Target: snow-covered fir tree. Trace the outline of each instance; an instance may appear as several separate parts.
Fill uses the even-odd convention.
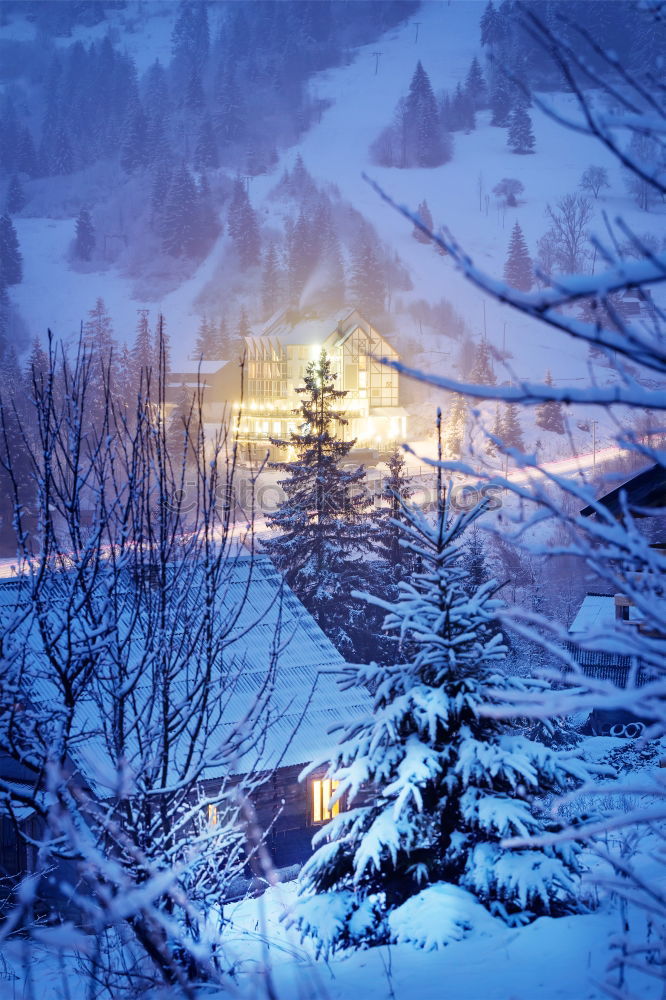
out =
[[[345,273],[341,245],[336,229],[330,204],[328,199],[321,203],[315,217],[315,229],[319,237],[317,272],[317,299],[323,309],[337,310],[346,297]]]
[[[80,259],[86,261],[90,260],[96,244],[96,236],[94,227],[90,213],[87,208],[82,207],[77,218],[76,223],[74,250],[75,255]]]
[[[25,207],[26,201],[26,196],[22,185],[18,176],[15,173],[10,180],[7,191],[6,206],[7,213],[11,215],[21,211]]]
[[[431,231],[433,231],[433,218],[426,201],[424,199],[418,206],[417,213],[422,223]],[[430,239],[419,227],[415,225],[412,232],[413,238],[422,243],[431,243]]]
[[[194,168],[199,171],[210,169],[215,169],[219,167],[219,157],[212,124],[210,116],[204,115],[201,121],[198,132],[194,152]]]
[[[387,290],[387,285],[384,267],[377,250],[376,238],[370,226],[363,222],[360,228],[352,247],[351,257],[350,290],[352,298],[361,310],[373,317],[384,312]]]
[[[501,432],[502,443],[506,446],[514,448],[523,452],[525,447],[522,429],[520,422],[519,411],[517,404],[512,403],[505,404],[504,411],[502,418],[502,434]]]
[[[128,173],[132,173],[145,167],[148,161],[148,127],[145,113],[138,103],[130,115],[124,140],[121,149],[120,162],[123,169]]]
[[[490,95],[491,119],[491,125],[499,127],[507,127],[509,124],[514,101],[510,83],[504,74],[500,72],[496,72],[494,77]]]
[[[24,372],[24,380],[27,396],[31,397],[33,393],[33,381],[39,389],[43,381],[47,376],[49,368],[49,358],[38,337],[34,337]]]
[[[561,435],[566,432],[566,428],[562,408],[562,404],[556,400],[547,400],[537,406],[535,416],[535,423],[540,427],[544,429]],[[546,385],[553,386],[553,380],[551,372],[547,371],[544,381]]]
[[[330,359],[322,349],[320,357],[307,366],[303,386],[295,390],[301,395],[299,428],[288,441],[273,441],[277,445],[293,448],[296,454],[293,461],[273,463],[287,475],[279,482],[287,497],[276,513],[267,519],[270,527],[278,532],[277,537],[264,542],[265,549],[290,586],[342,652],[351,653],[353,633],[363,630],[362,604],[349,600],[351,590],[364,584],[369,572],[364,556],[370,549],[368,514],[370,501],[365,489],[365,474],[363,466],[349,469],[342,464],[356,442],[340,440],[335,433],[347,423],[339,407],[347,393],[336,388]]]
[[[271,241],[264,254],[262,269],[261,286],[262,308],[264,318],[268,319],[277,310],[280,298],[281,272],[275,243]]]
[[[511,113],[508,124],[507,145],[512,152],[520,154],[534,153],[535,140],[530,116],[523,102],[518,102]]]
[[[229,338],[229,332],[225,318],[222,315],[213,329],[214,345],[214,359],[220,359],[229,360],[234,357],[228,352]]]
[[[246,268],[256,265],[260,259],[260,233],[256,213],[252,207],[244,184],[241,178],[237,178],[234,185],[228,216],[228,230],[241,267]]]
[[[414,493],[408,473],[403,451],[396,447],[387,460],[388,474],[383,478],[380,496],[381,505],[374,515],[375,548],[388,568],[387,581],[389,586],[393,586],[414,568],[414,555],[401,542],[402,535],[401,524],[405,518],[405,506]]]
[[[201,318],[197,334],[194,353],[196,359],[208,360],[214,358],[216,334],[214,325],[209,320],[205,314]]]
[[[20,248],[17,233],[12,221],[8,214],[4,214],[0,219],[0,280],[4,287],[21,283],[23,276],[23,258]]]
[[[463,451],[468,422],[469,410],[468,401],[463,394],[452,394],[451,403],[448,409],[443,434],[446,458],[460,458]]]
[[[198,218],[196,185],[187,167],[182,163],[171,179],[162,214],[163,250],[174,257],[194,257],[197,239],[197,226]]]
[[[485,79],[478,60],[475,55],[473,59],[465,81],[464,92],[472,102],[474,109],[478,110],[487,106],[488,100],[488,91]]]
[[[522,230],[517,220],[512,230],[504,272],[505,281],[514,288],[524,291],[529,291],[532,287],[534,282],[533,273],[533,266]]]
[[[442,138],[441,124],[437,104],[428,75],[419,60],[412,78],[408,95],[405,100],[403,125],[405,132],[405,166],[410,165],[426,167],[435,167],[445,162],[448,157]]]
[[[131,360],[134,386],[136,392],[142,385],[142,394],[145,395],[147,387],[147,380],[153,369],[157,370],[157,357],[154,348],[149,323],[149,309],[139,309],[135,337],[131,352]]]
[[[111,317],[103,299],[98,297],[94,306],[88,313],[88,318],[83,325],[82,334],[83,346],[90,360],[90,377],[88,394],[90,401],[89,412],[92,422],[97,426],[99,420],[103,419],[106,411],[106,395],[109,389],[115,393],[118,387],[118,355]]]
[[[477,520],[473,522],[467,531],[461,551],[461,564],[465,571],[464,590],[471,598],[491,578],[486,559],[484,541],[489,536],[484,536]]]
[[[487,340],[484,337],[477,345],[475,350],[474,361],[470,376],[471,381],[479,384],[496,385],[496,377],[493,370],[492,357]]]
[[[407,901],[440,883],[454,884],[470,892],[501,919],[520,922],[545,913],[559,914],[578,911],[579,847],[569,844],[536,849],[508,849],[501,842],[509,836],[541,833],[558,827],[539,800],[585,778],[585,768],[575,756],[555,752],[521,735],[517,726],[485,716],[481,710],[510,688],[524,684],[499,672],[507,650],[494,622],[499,601],[493,598],[494,581],[487,581],[468,593],[460,548],[463,535],[479,514],[479,509],[453,517],[448,501],[441,499],[434,520],[411,508],[404,538],[422,562],[422,569],[400,585],[400,597],[393,603],[366,595],[366,599],[386,610],[385,628],[400,636],[415,653],[407,662],[356,667],[356,682],[373,693],[373,712],[343,730],[326,774],[336,784],[329,808],[337,801],[342,808],[313,839],[317,850],[302,870],[303,897],[293,916],[303,933],[318,938],[320,915],[335,913],[335,921],[327,920],[325,948],[381,944],[394,940]]]
[[[499,451],[499,446],[498,441],[501,442],[503,430],[502,416],[498,403],[495,408],[494,420],[491,432],[492,436],[487,438],[486,447],[486,453],[491,456],[496,456]]]
[[[451,102],[450,117],[450,127],[454,130],[458,130],[468,133],[474,130],[476,126],[475,115],[475,104],[472,96],[458,83]]]

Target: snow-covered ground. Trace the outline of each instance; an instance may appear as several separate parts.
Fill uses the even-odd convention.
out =
[[[601,1000],[608,995],[602,987],[611,939],[620,929],[617,909],[557,919],[544,917],[521,929],[509,928],[485,914],[464,939],[428,953],[409,944],[393,945],[316,960],[311,942],[304,942],[280,920],[296,899],[295,883],[271,888],[263,897],[225,907],[225,956],[237,971],[238,996],[244,1000],[259,1000],[270,995],[265,990],[267,964],[275,1000],[443,1000],[450,997],[459,1000]],[[31,953],[31,973],[39,987],[39,1000],[63,1000],[62,970],[51,954],[34,949]],[[18,974],[17,980],[4,980],[0,973],[0,997],[17,998],[23,995],[20,945],[9,953],[9,967]],[[661,984],[636,974],[630,981],[636,998],[651,1000],[660,996]],[[87,983],[84,976],[70,976],[76,960],[71,955],[66,959],[71,1000],[85,1000]],[[208,989],[201,994],[210,1000],[229,994]]]

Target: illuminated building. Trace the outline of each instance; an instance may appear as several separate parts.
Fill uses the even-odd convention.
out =
[[[337,378],[335,387],[347,393],[341,405],[348,421],[343,436],[356,439],[358,447],[383,450],[407,438],[407,413],[399,404],[399,377],[397,372],[382,363],[382,359],[398,360],[398,354],[388,341],[355,309],[346,308],[333,315],[321,317],[312,312],[287,311],[274,318],[257,334],[246,338],[247,353],[244,414],[241,424],[242,438],[249,442],[266,442],[269,437],[288,439],[291,432],[297,429],[299,398],[296,388],[302,386],[307,365],[318,358],[323,347],[330,359]]]

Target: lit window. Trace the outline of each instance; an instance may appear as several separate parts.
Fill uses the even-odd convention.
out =
[[[314,823],[320,823],[329,820],[334,816],[338,815],[340,804],[338,800],[330,809],[329,806],[332,795],[339,785],[339,781],[333,781],[329,779],[317,779],[312,781],[312,814]]]
[[[218,814],[217,805],[213,804],[209,804],[207,808],[207,812],[208,826],[213,827],[217,826],[218,822]]]

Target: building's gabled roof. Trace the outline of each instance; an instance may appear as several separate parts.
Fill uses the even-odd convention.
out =
[[[366,323],[355,308],[347,306],[329,314],[319,314],[312,310],[301,311],[287,309],[271,319],[266,327],[261,330],[259,335],[279,342],[284,345],[296,345],[311,346],[322,345],[334,334],[353,329],[360,323]]]
[[[622,512],[622,498],[624,497],[631,513],[637,517],[649,516],[653,510],[657,514],[662,514],[666,512],[666,470],[662,465],[656,464],[639,473],[597,500],[597,504],[601,504],[615,516],[620,516]],[[594,505],[589,505],[580,511],[583,516],[592,516],[595,512]]]
[[[322,755],[335,740],[327,731],[369,710],[369,696],[357,689],[341,690],[336,680],[344,666],[344,659],[284,582],[266,556],[235,556],[218,601],[221,619],[237,614],[218,668],[220,697],[224,704],[214,734],[214,746],[208,746],[211,762],[202,775],[211,780],[230,772],[229,758],[220,755],[221,765],[215,765],[217,747],[223,747],[229,733],[248,717],[248,739],[231,766],[232,773],[268,771],[280,766],[303,765]],[[104,734],[113,716],[114,688],[97,683],[92,696],[77,706],[76,731],[83,735],[72,753],[77,767],[101,797],[113,786]],[[0,616],[6,621],[18,605],[25,606],[29,582],[15,579],[0,583]],[[47,705],[55,695],[48,681],[48,670],[44,668],[31,696]],[[183,676],[174,678],[172,693],[186,705],[189,696],[187,671],[183,668]],[[259,717],[250,715],[253,704],[266,689],[271,693]],[[25,643],[34,648],[35,657],[43,656],[37,634],[26,629]],[[151,705],[148,681],[135,692],[139,705]],[[128,750],[128,768],[143,762],[138,747]],[[54,614],[58,608],[57,583],[53,595]],[[108,697],[107,705],[99,702]]]

